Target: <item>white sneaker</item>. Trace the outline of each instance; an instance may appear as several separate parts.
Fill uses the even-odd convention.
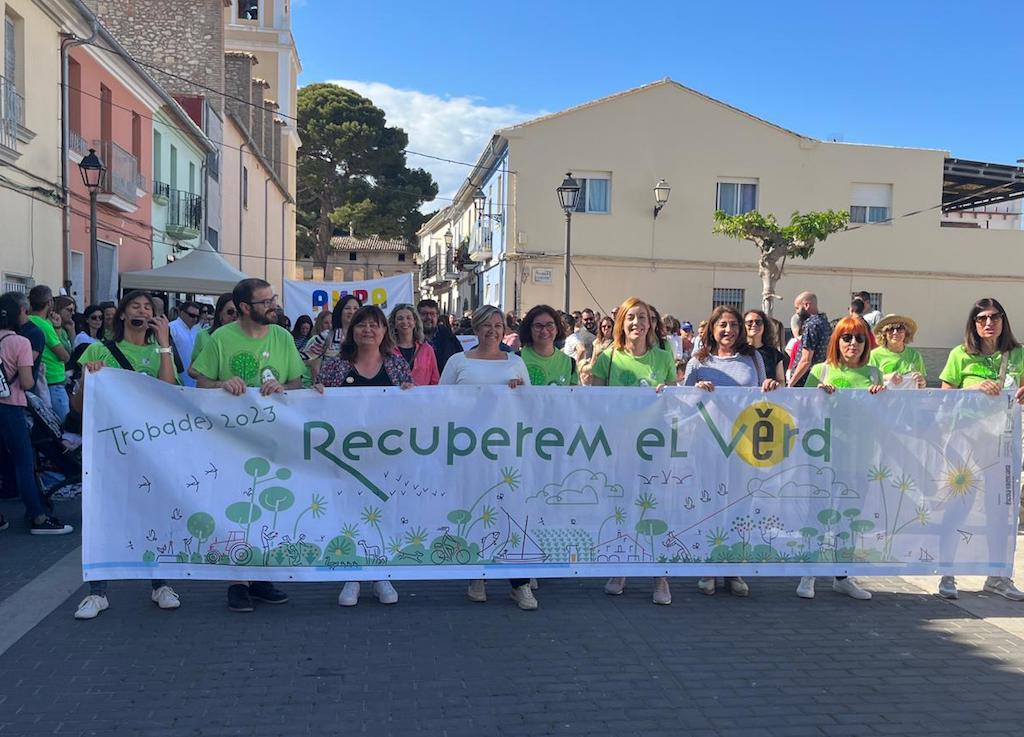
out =
[[[389,581],[381,580],[375,582],[373,586],[374,593],[380,603],[389,605],[397,603],[398,599],[398,593],[392,584]]]
[[[670,605],[672,601],[671,593],[668,581],[666,577],[656,577],[652,598],[653,604],[666,605]]]
[[[605,593],[611,595],[620,595],[623,593],[626,582],[626,578],[622,577],[613,577],[608,579],[604,587]]]
[[[958,599],[959,595],[957,590],[955,577],[951,576],[942,576],[939,583],[938,592],[939,596],[946,599]]]
[[[713,575],[712,577],[703,577],[699,578],[697,585],[700,592],[706,595],[714,595],[716,592],[716,579]]]
[[[815,584],[815,577],[811,576],[805,576],[800,579],[796,592],[800,598],[811,599],[815,598],[814,582]]]
[[[521,610],[537,610],[538,603],[532,592],[529,583],[511,589],[510,597],[515,601]]]
[[[535,578],[530,578],[529,581],[529,585],[531,589],[532,590],[536,590],[539,588],[539,584],[537,579]]]
[[[107,609],[109,605],[106,597],[97,595],[87,595],[79,605],[74,615],[74,619],[84,620],[96,618],[99,613]]]
[[[151,592],[151,600],[155,603],[162,609],[177,609],[180,605],[180,601],[179,597],[176,593],[170,586],[164,585]]]
[[[749,587],[743,579],[737,576],[738,577],[729,577],[727,580],[731,593],[736,596],[741,597],[748,597],[750,592]]]
[[[1011,578],[1005,577],[987,577],[983,589],[986,592],[993,593],[1012,601],[1024,601],[1024,593],[1015,586]]]
[[[486,602],[487,598],[486,593],[486,587],[485,580],[481,579],[470,581],[467,591],[467,597],[474,602]]]
[[[338,597],[338,602],[339,606],[348,607],[357,605],[360,591],[360,582],[346,582]]]
[[[843,579],[834,579],[833,586],[833,591],[839,593],[845,594],[852,598],[860,600],[871,600],[872,594],[860,587],[852,577],[848,577]]]

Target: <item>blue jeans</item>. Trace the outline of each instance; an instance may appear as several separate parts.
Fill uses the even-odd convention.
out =
[[[69,396],[64,383],[59,384],[49,385],[48,387],[52,410],[57,416],[61,423],[63,424],[70,410]]]
[[[13,474],[19,495],[25,507],[28,517],[33,520],[45,514],[41,496],[36,480],[34,470],[35,455],[31,443],[24,408],[0,402],[0,440],[6,449],[13,467]]]

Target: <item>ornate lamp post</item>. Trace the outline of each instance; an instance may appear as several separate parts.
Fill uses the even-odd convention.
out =
[[[573,177],[571,172],[567,172],[564,180],[556,190],[560,205],[564,211],[566,219],[565,238],[564,272],[564,311],[569,314],[570,310],[571,248],[571,216],[577,206],[580,193],[580,185]]]
[[[90,197],[90,295],[92,304],[100,303],[98,257],[97,224],[97,197],[106,171],[106,167],[93,149],[89,149],[88,153],[78,165],[85,185],[89,191]]]

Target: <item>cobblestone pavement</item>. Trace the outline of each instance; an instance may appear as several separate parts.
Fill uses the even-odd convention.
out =
[[[815,601],[797,599],[792,579],[751,579],[752,597],[701,596],[693,579],[673,579],[674,605],[661,608],[650,603],[651,581],[632,578],[623,597],[608,597],[596,580],[542,580],[537,612],[520,612],[509,599],[505,582],[491,582],[487,604],[467,602],[461,582],[410,582],[397,585],[403,600],[392,608],[378,604],[365,584],[360,606],[343,610],[336,605],[338,585],[291,584],[291,603],[243,615],[227,612],[223,583],[182,582],[182,609],[165,613],[149,601],[146,581],[111,583],[111,608],[94,621],[78,622],[71,617],[83,586],[0,657],[0,735],[145,735],[155,737],[243,735],[688,735],[692,737],[795,737],[857,735],[1022,735],[1017,706],[1024,697],[1024,647],[1015,635],[901,579],[865,580],[876,596],[868,603],[833,594],[822,578]],[[990,600],[996,617],[1024,617],[1024,604]],[[960,602],[983,597],[965,592]]]

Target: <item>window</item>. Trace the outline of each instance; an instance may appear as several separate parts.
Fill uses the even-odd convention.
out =
[[[82,129],[82,86],[81,65],[73,59],[69,59],[68,75],[69,109],[69,124],[72,131],[80,136]]]
[[[113,109],[112,100],[112,94],[109,88],[101,84],[100,89],[100,136],[102,141],[112,141],[112,113]]]
[[[219,250],[219,232],[215,229],[208,226],[207,229],[207,235],[206,240],[215,250]]]
[[[154,130],[153,135],[153,175],[154,181],[162,182],[162,134],[158,131]]]
[[[196,169],[194,162],[189,162],[189,188],[188,190],[191,195],[196,193],[195,187]]]
[[[757,192],[758,184],[757,180],[731,180],[717,182],[716,203],[716,210],[722,210],[728,215],[735,215],[757,210]]]
[[[716,288],[713,289],[712,309],[721,305],[731,306],[741,313],[744,311],[744,289],[726,288]]]
[[[401,262],[405,262],[406,260],[406,255],[405,253],[402,253],[398,254],[398,261]]]
[[[243,166],[241,187],[242,189],[241,196],[242,194],[242,204],[244,208],[248,209],[248,168]]]
[[[853,183],[851,195],[850,218],[850,223],[881,223],[889,221],[891,215],[892,193],[892,184]]]
[[[882,303],[883,295],[879,292],[868,292],[869,298],[873,309],[882,312]],[[851,297],[851,299],[859,295],[855,292]]]
[[[216,152],[212,152],[208,154],[206,159],[208,176],[215,181],[219,181],[219,158]]]
[[[610,175],[595,174],[582,177],[575,176],[580,185],[580,192],[575,211],[583,213],[610,213]]]
[[[349,261],[357,261],[358,256],[356,252],[350,252],[349,251],[348,256]]]
[[[131,115],[132,126],[131,131],[132,136],[131,143],[131,154],[135,157],[137,170],[141,171],[142,145],[141,136],[142,138],[142,118],[138,113],[132,112]]]
[[[238,0],[238,18],[242,20],[258,20],[259,14],[259,0]]]
[[[177,171],[177,149],[175,145],[171,144],[170,146],[169,167],[169,184],[171,189],[177,189],[178,184]]]

